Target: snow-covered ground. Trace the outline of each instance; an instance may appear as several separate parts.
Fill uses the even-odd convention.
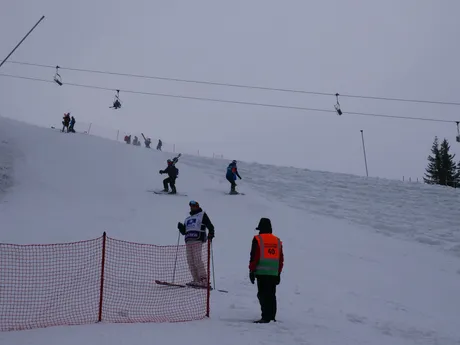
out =
[[[176,224],[187,216],[189,199],[198,200],[216,226],[214,252],[216,287],[229,290],[228,294],[213,292],[211,296],[211,319],[186,323],[104,324],[57,327],[0,333],[0,344],[76,345],[84,344],[142,344],[159,342],[169,344],[338,344],[343,345],[460,344],[460,321],[459,192],[454,189],[273,166],[241,162],[239,166],[243,180],[237,182],[245,196],[226,196],[229,187],[224,175],[228,161],[186,155],[179,161],[180,176],[177,182],[178,190],[187,193],[189,197],[152,195],[145,190],[161,187],[163,177],[157,173],[173,155],[83,134],[67,134],[0,118],[0,243],[51,243],[77,241],[99,237],[103,231],[116,239],[155,244],[175,244],[177,240]],[[250,244],[260,217],[271,217],[275,233],[283,240],[285,251],[285,268],[278,290],[278,323],[255,325],[247,321],[260,317],[255,285],[248,281],[248,264]]]

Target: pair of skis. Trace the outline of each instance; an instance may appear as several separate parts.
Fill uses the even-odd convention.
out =
[[[175,194],[173,194],[169,192],[165,192],[161,190],[153,190],[154,195],[155,194],[164,195],[170,195],[185,196],[189,196],[186,194],[178,192]]]
[[[182,284],[167,282],[165,281],[155,280],[155,283],[159,285],[169,286],[176,287],[186,288],[187,287],[199,289],[207,290],[207,288],[206,286],[202,286],[190,284]],[[220,292],[228,293],[228,290],[216,289],[215,290]],[[210,290],[214,290],[212,287],[210,287]]]
[[[188,196],[187,194],[178,192],[179,193],[173,194],[168,193],[170,192],[165,192],[162,190],[148,190],[148,192],[153,192],[154,194],[163,195],[171,195],[184,196]],[[241,192],[234,193],[224,192],[224,194],[229,195],[245,195],[245,193],[241,193]]]
[[[147,192],[151,192],[158,195],[169,195],[184,196],[188,196],[187,194],[178,192],[175,194],[171,194],[168,192],[166,192],[162,190],[147,190]]]

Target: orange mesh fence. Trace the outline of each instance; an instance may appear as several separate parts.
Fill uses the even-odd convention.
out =
[[[109,322],[142,322],[183,321],[198,319],[206,316],[207,289],[203,288],[198,289],[189,287],[160,285],[155,283],[155,280],[184,285],[193,279],[188,266],[186,246],[158,246],[133,243],[108,238],[106,255],[102,319]],[[202,261],[204,270],[203,272],[206,278],[206,252],[207,246],[199,244],[189,245]]]
[[[59,325],[69,325],[96,322],[98,318],[97,312],[99,304],[102,243],[101,239],[73,243],[44,245],[20,245],[0,244],[0,330],[16,330]]]
[[[95,323],[99,321],[112,323],[121,322],[175,322],[201,319],[208,315],[209,305],[209,291],[207,287],[190,287],[185,284],[192,280],[192,272],[189,263],[202,263],[205,277],[209,282],[209,250],[207,244],[160,246],[127,242],[110,238],[104,235],[93,240],[62,244],[28,245],[0,244],[0,331],[9,331],[61,325],[73,325]],[[178,286],[156,284],[156,280],[168,283],[174,283]]]

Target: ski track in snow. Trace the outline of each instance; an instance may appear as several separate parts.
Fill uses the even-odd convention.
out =
[[[459,246],[458,229],[459,211],[450,205],[458,204],[458,190],[392,181],[240,162],[239,166],[243,178],[236,187],[247,195],[228,196],[229,185],[224,175],[228,161],[183,155],[178,165],[180,173],[176,188],[190,196],[182,197],[156,195],[145,191],[160,188],[164,175],[158,174],[172,154],[150,150],[81,134],[67,134],[0,118],[0,138],[8,141],[0,143],[0,164],[9,169],[0,207],[0,242],[19,243],[50,243],[76,241],[100,236],[103,231],[118,239],[155,244],[175,244],[177,240],[176,224],[187,216],[189,199],[196,199],[202,204],[217,228],[214,244],[217,289],[229,289],[229,293],[211,292],[211,319],[177,324],[101,324],[50,328],[0,333],[0,344],[19,345],[144,344],[160,341],[172,345],[192,342],[201,345],[229,344],[400,345],[404,344],[459,345],[460,292],[460,261],[455,250]],[[247,269],[251,239],[259,219],[264,216],[271,217],[275,233],[284,241],[286,265],[278,289],[278,323],[255,325],[250,322],[260,316],[255,285],[250,284]]]

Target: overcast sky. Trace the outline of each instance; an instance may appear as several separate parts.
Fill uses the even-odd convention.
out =
[[[3,0],[0,13],[0,60],[4,58],[42,15],[46,17],[9,60],[50,65],[148,75],[333,93],[460,102],[459,86],[460,74],[459,22],[460,0],[192,0],[153,1],[149,0],[77,0]],[[456,124],[346,115],[347,111],[442,119],[460,121],[460,106],[418,104],[349,98],[339,98],[345,115],[340,117],[332,113],[272,108],[122,93],[123,108],[116,111],[109,109],[115,92],[0,77],[0,115],[46,126],[59,124],[64,112],[71,111],[79,124],[91,123],[102,132],[113,133],[117,130],[147,134],[155,141],[161,137],[166,144],[175,143],[206,154],[221,153],[225,158],[365,175],[360,129],[364,134],[370,176],[393,178],[422,177],[434,135],[448,139],[460,160],[460,143],[455,142]],[[119,89],[334,110],[335,97],[277,92],[123,77],[60,70],[63,81]],[[52,80],[55,70],[7,63],[0,68],[4,73]]]

